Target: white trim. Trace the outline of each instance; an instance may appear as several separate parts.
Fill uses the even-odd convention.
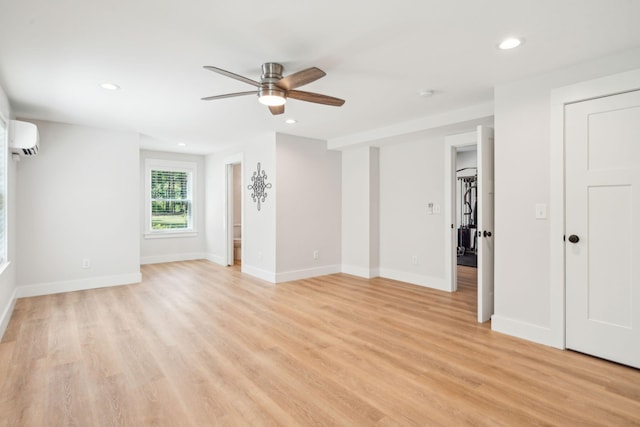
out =
[[[5,333],[12,315],[15,305],[17,298],[17,290],[15,287],[9,299],[7,304],[4,308],[0,317],[0,341]]]
[[[178,161],[153,158],[145,158],[145,174],[144,178],[145,186],[145,192],[144,196],[145,208],[144,216],[145,220],[144,231],[144,239],[155,238],[186,237],[191,237],[197,234],[197,205],[199,201],[197,199],[197,162]],[[159,170],[177,172],[185,172],[190,174],[190,183],[189,181],[191,208],[190,228],[186,229],[172,230],[151,230],[151,178],[150,176],[151,170]]]
[[[466,146],[477,145],[478,131],[445,137],[445,200],[444,204],[445,236],[449,235],[449,239],[445,237],[445,272],[444,283],[447,290],[452,292],[457,290],[457,266],[456,255],[454,251],[454,241],[456,240],[457,232],[455,225],[457,221],[456,217],[454,192],[456,187],[456,156],[455,152],[457,148]]]
[[[342,272],[341,271],[341,266],[337,264],[338,265],[332,265],[292,271],[282,272],[276,274],[276,283],[280,283],[285,282],[321,276],[338,273]]]
[[[11,263],[11,261],[6,261],[8,262],[2,262],[4,263],[0,264],[0,277],[4,272],[4,271],[8,269],[8,268]]]
[[[272,283],[276,283],[276,273],[272,272],[261,269],[257,267],[250,266],[243,263],[241,267],[242,272],[266,281]]]
[[[399,281],[443,291],[452,292],[447,285],[446,287],[443,279],[429,276],[382,268],[380,268],[380,277],[386,278]]]
[[[170,231],[158,231],[147,233],[143,235],[145,239],[153,239],[174,238],[184,238],[197,237],[198,233],[191,230],[180,231],[176,230],[172,230]]]
[[[559,346],[552,344],[554,342],[553,338],[554,332],[549,328],[545,328],[538,325],[517,320],[494,314],[491,318],[491,330],[530,341],[545,345],[549,345],[561,349],[565,348],[563,346]]]
[[[586,100],[627,92],[640,89],[640,69],[638,69],[551,90],[550,121],[550,202],[549,207],[550,235],[550,331],[549,340],[546,344],[560,348],[565,348],[565,311],[566,307],[565,294],[565,258],[564,250],[565,244],[563,238],[565,234],[565,185],[564,178],[565,174],[564,139],[565,105]],[[523,336],[521,330],[515,336]]]
[[[93,277],[84,279],[24,285],[17,286],[16,291],[16,297],[20,298],[37,296],[92,289],[140,283],[142,279],[141,272],[117,275]]]
[[[227,266],[226,262],[224,257],[211,253],[207,253],[205,259],[206,259],[211,262],[215,263],[222,266]]]
[[[369,279],[379,277],[380,273],[378,268],[368,268],[351,265],[342,264],[341,268],[341,272],[347,274]]]
[[[182,261],[197,260],[206,259],[206,253],[195,252],[197,253],[192,253],[172,254],[152,256],[142,257],[140,261],[141,265],[162,263]]]

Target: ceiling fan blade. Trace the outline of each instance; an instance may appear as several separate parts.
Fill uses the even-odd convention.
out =
[[[228,94],[218,95],[201,98],[201,100],[207,101],[212,100],[228,98],[247,95],[255,95],[258,93],[255,91],[248,91],[246,92],[230,93]]]
[[[211,66],[204,66],[203,68],[234,79],[250,84],[259,88],[263,86],[261,83],[245,77],[239,75],[223,69]]]
[[[292,74],[279,80],[276,84],[279,87],[286,90],[290,90],[307,84],[317,80],[325,76],[326,74],[325,72],[316,67],[312,67]]]
[[[345,100],[325,95],[310,92],[293,90],[289,90],[286,94],[287,98],[291,98],[304,101],[322,104],[334,106],[342,106],[345,102]]]
[[[284,103],[283,105],[277,106],[270,106],[268,107],[270,111],[273,115],[276,115],[283,114],[285,109]]]

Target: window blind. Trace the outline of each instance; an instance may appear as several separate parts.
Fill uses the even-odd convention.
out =
[[[155,231],[162,230],[188,229],[192,228],[191,222],[192,214],[191,209],[192,204],[191,189],[191,173],[182,171],[157,170],[151,169],[151,229]]]

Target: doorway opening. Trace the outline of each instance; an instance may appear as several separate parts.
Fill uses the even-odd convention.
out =
[[[230,158],[225,161],[226,171],[226,216],[225,220],[226,236],[226,266],[240,266],[242,261],[243,221],[243,213],[242,168],[242,154]]]
[[[477,172],[477,149],[475,145],[456,147],[455,157],[456,171],[456,187],[455,185],[456,214],[457,247],[456,247],[457,265],[477,268],[477,225],[478,221]]]
[[[488,321],[493,313],[493,157],[493,130],[479,125],[476,131],[447,137],[445,141],[445,200],[446,218],[445,222],[448,237],[445,241],[445,279],[451,292],[458,290],[459,279],[466,286],[465,290],[469,290],[469,283],[475,283],[477,298],[477,320],[481,323]],[[469,264],[475,261],[476,268],[458,264],[459,257],[461,262]],[[475,166],[472,162],[473,154],[462,153],[475,151]]]
[[[233,260],[233,265],[241,265],[242,255],[242,201],[241,164],[237,163],[232,165],[233,181]]]
[[[477,145],[455,147],[456,180],[455,184],[456,218],[455,229],[457,233],[456,260],[456,287],[457,291],[471,294],[475,297],[477,293],[477,266],[478,250],[477,225],[478,221],[477,210],[478,195],[477,190]]]

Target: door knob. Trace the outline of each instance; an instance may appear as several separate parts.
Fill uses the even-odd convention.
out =
[[[483,236],[486,237],[491,237],[492,233],[490,231],[486,231],[486,229],[483,233]]]
[[[568,242],[574,243],[574,244],[579,242],[580,239],[579,238],[577,235],[572,235],[574,234],[570,235],[568,239],[570,241]]]

